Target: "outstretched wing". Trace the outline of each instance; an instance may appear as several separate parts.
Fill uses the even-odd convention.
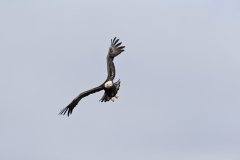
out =
[[[107,57],[107,62],[108,78],[106,79],[111,80],[113,80],[115,76],[116,72],[115,74],[115,67],[113,62],[114,58],[120,54],[124,51],[125,46],[121,46],[122,42],[119,42],[119,38],[118,40],[116,37],[112,40],[111,38],[111,45],[109,49],[109,51]]]
[[[73,100],[68,106],[61,110],[62,111],[58,114],[61,115],[65,115],[67,112],[68,117],[71,113],[72,115],[72,112],[73,110],[81,99],[89,95],[100,91],[104,89],[103,85],[101,85],[97,87],[81,93],[82,94],[80,94],[74,99]]]

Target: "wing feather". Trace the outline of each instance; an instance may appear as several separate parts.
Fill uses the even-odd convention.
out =
[[[120,46],[122,43],[123,42],[121,42],[117,44],[116,47]]]
[[[116,40],[116,37],[114,37],[113,42]]]
[[[120,39],[118,39],[114,41],[114,45],[116,45],[119,40]]]
[[[117,56],[121,53],[123,48],[125,48],[125,46],[121,46],[122,42],[119,42],[119,38],[118,40],[116,37],[112,40],[111,41],[111,45],[109,49],[108,55],[110,55],[110,57],[114,57],[113,58]]]
[[[99,86],[94,88],[87,91],[83,92],[80,94],[74,99],[73,100],[68,106],[64,108],[60,111],[59,115],[65,115],[67,112],[68,117],[71,113],[72,115],[72,112],[73,110],[81,99],[89,95],[100,91],[104,89],[103,85],[101,85]]]

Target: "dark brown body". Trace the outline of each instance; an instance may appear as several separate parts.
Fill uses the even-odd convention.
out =
[[[103,96],[100,100],[102,102],[106,102],[110,100],[117,95],[118,91],[120,87],[120,80],[118,80],[118,81],[114,83],[112,87],[108,89],[107,88],[103,89],[105,90],[105,92]]]

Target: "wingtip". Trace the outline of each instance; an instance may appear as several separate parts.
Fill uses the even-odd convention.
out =
[[[114,43],[115,46],[118,42],[119,40],[120,39],[116,39]]]
[[[58,115],[63,115],[64,116],[67,112],[67,116],[68,116],[72,113],[70,113],[70,109],[67,107],[66,107],[62,109]]]

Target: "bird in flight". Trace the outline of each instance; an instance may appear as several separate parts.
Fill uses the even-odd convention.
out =
[[[71,113],[72,115],[73,110],[81,99],[89,95],[103,90],[105,91],[104,94],[100,100],[102,102],[106,102],[110,100],[114,102],[117,98],[118,98],[117,93],[120,87],[120,80],[113,82],[116,73],[115,70],[115,66],[113,62],[114,58],[123,52],[125,47],[125,46],[120,45],[122,44],[116,37],[113,39],[111,39],[111,43],[107,56],[107,69],[108,75],[106,80],[100,85],[99,86],[83,92],[78,95],[75,99],[73,99],[71,103],[60,111],[59,115],[64,115],[67,113],[68,117]]]

